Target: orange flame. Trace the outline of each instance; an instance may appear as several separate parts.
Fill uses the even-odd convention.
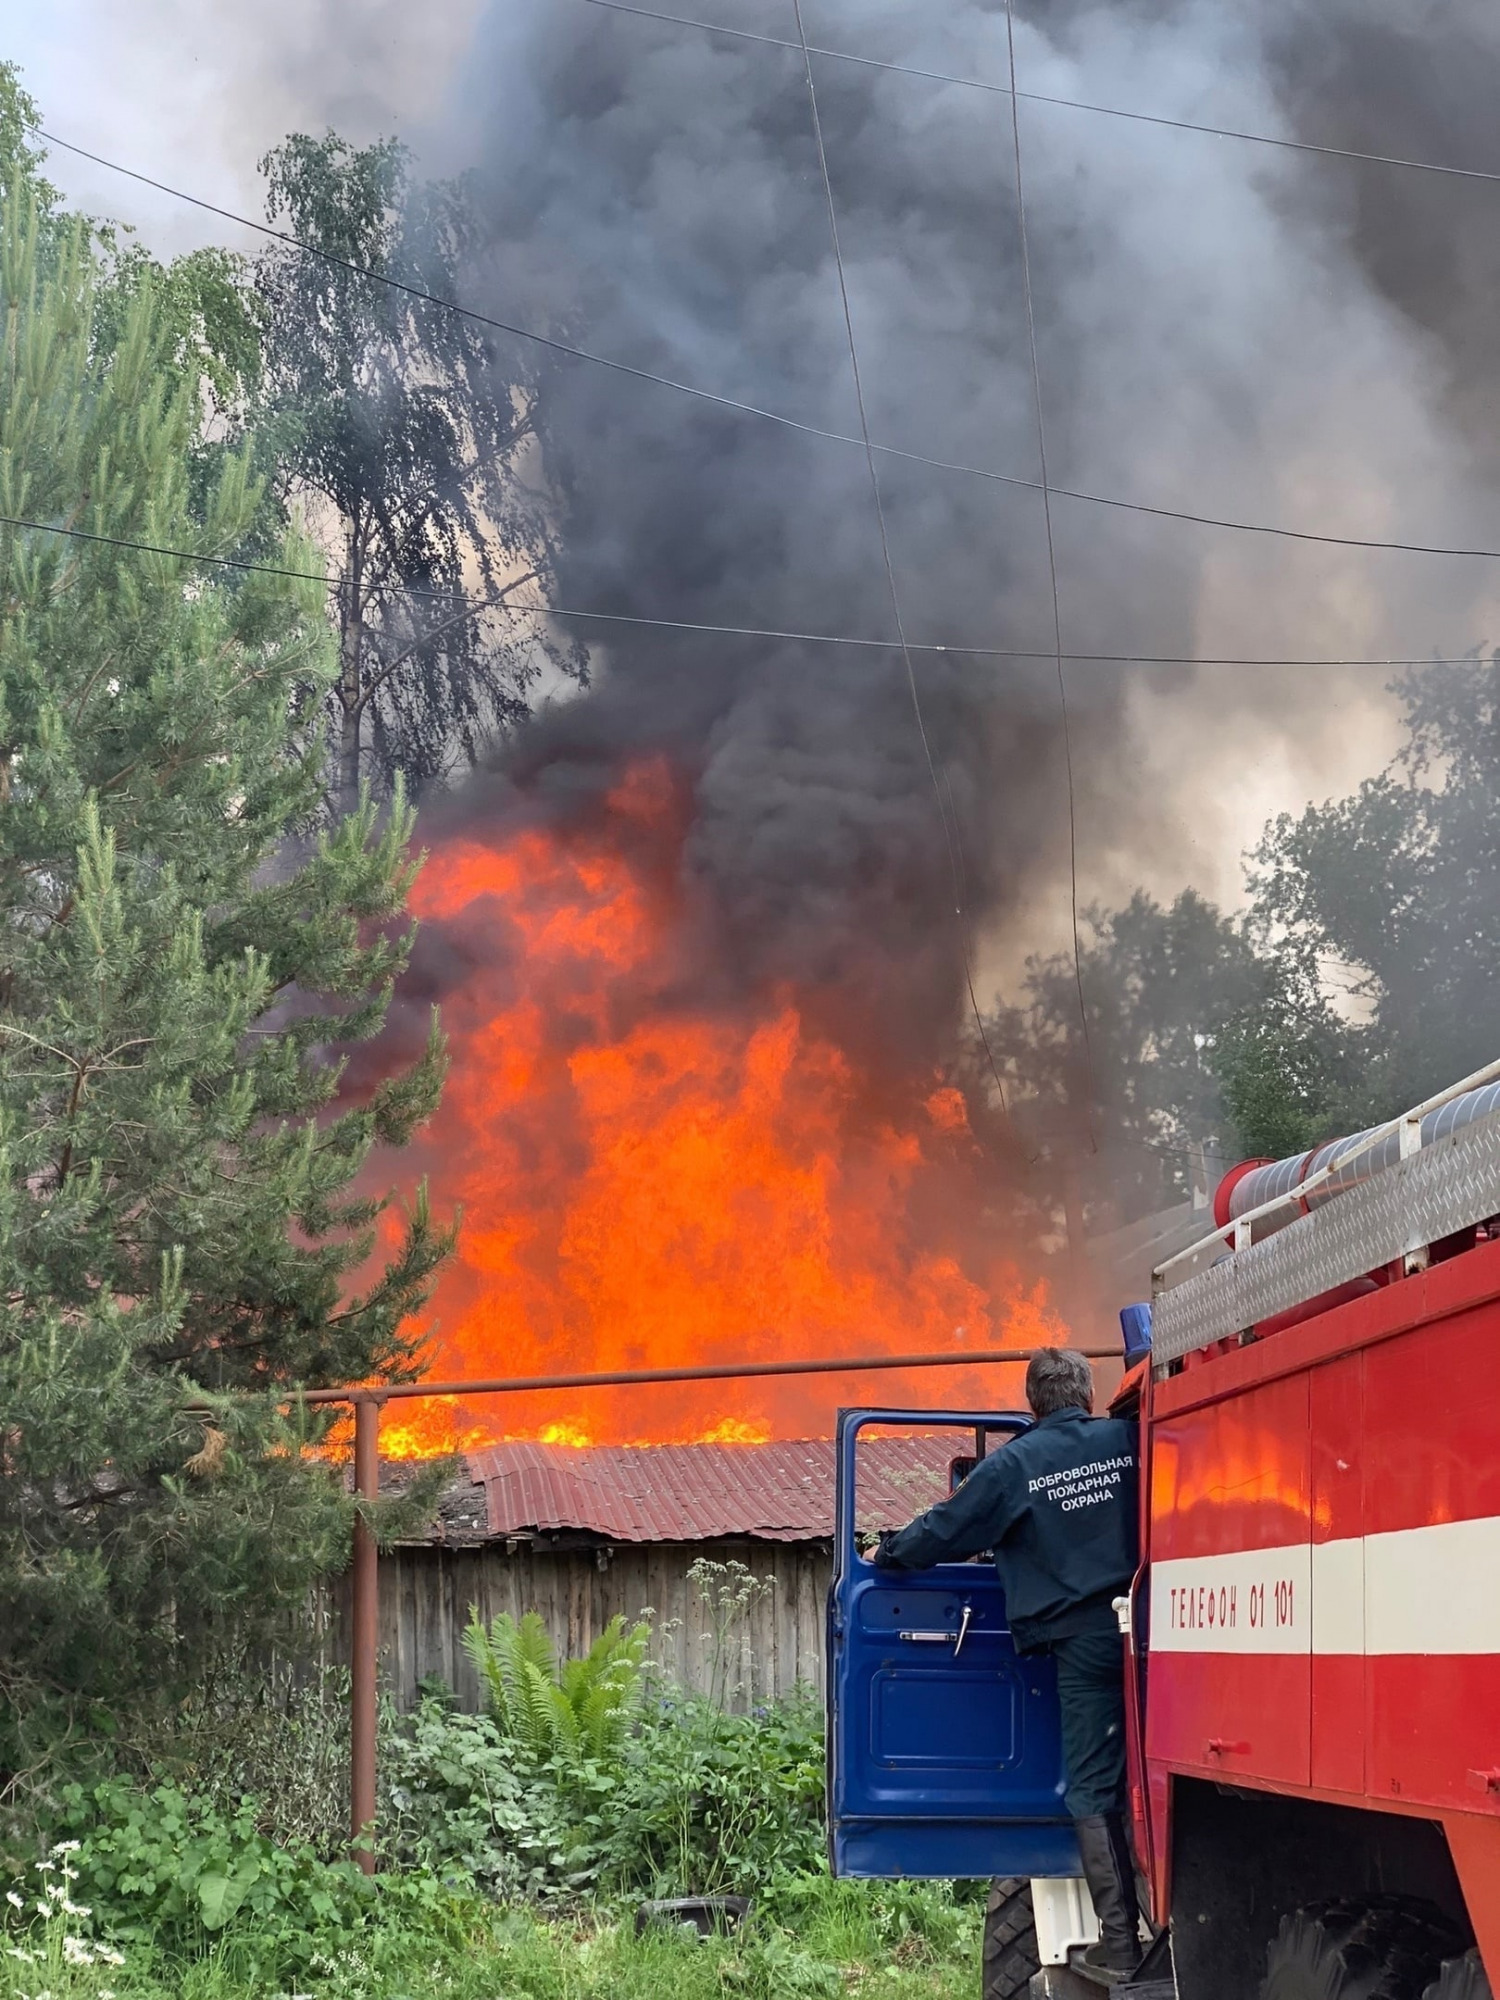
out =
[[[941,1222],[944,1210],[977,1210],[995,1195],[960,1091],[932,1076],[912,1084],[909,1117],[895,1122],[845,1052],[809,1027],[799,996],[789,989],[720,1013],[677,999],[683,919],[674,867],[683,831],[669,771],[653,762],[635,767],[608,800],[602,825],[561,836],[531,828],[487,844],[471,835],[442,844],[429,858],[411,897],[415,915],[472,944],[475,969],[443,1002],[453,1061],[443,1107],[419,1145],[438,1208],[462,1205],[463,1235],[433,1299],[432,1372],[449,1379],[1059,1341],[1065,1336],[1038,1284],[1028,1287],[973,1227],[964,1242]],[[382,1434],[386,1453],[423,1453],[513,1435],[561,1442],[718,1440],[744,1442],[828,1432],[838,1402],[994,1405],[1020,1391],[993,1371],[719,1383],[392,1407]]]

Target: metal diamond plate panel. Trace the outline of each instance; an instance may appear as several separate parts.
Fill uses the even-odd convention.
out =
[[[1158,1294],[1154,1303],[1153,1349],[1158,1366],[1240,1331],[1441,1238],[1500,1213],[1500,1116],[1493,1116],[1435,1142],[1282,1229]]]

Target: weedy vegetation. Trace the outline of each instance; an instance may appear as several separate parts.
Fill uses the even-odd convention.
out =
[[[710,1695],[685,1691],[650,1668],[647,1624],[612,1623],[583,1658],[559,1661],[538,1619],[471,1621],[466,1641],[488,1700],[483,1714],[461,1712],[450,1689],[430,1683],[413,1714],[382,1714],[378,1873],[365,1876],[343,1848],[341,1770],[346,1685],[335,1672],[303,1677],[241,1657],[157,1746],[133,1745],[134,1767],[58,1788],[38,1860],[14,1854],[0,1965],[0,2000],[250,2000],[250,1996],[328,1996],[328,2000],[589,2000],[744,1995],[746,2000],[857,1993],[879,2000],[944,2000],[974,1991],[983,1902],[976,1885],[832,1883],[824,1861],[822,1712],[810,1691],[740,1714],[726,1709],[755,1581],[741,1565],[702,1565],[695,1576],[706,1614]],[[737,1930],[706,1938],[636,1919],[643,1901],[723,1892],[751,1897],[752,1914]]]

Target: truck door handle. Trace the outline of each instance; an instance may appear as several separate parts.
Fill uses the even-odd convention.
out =
[[[1217,1757],[1228,1754],[1249,1754],[1252,1745],[1244,1741],[1233,1742],[1218,1738],[1208,1739],[1205,1746],[1206,1752],[1210,1757]]]
[[[1467,1775],[1467,1781],[1470,1788],[1482,1792],[1492,1794],[1500,1793],[1500,1769],[1470,1769]]]
[[[972,1606],[964,1604],[961,1620],[956,1636],[950,1629],[909,1629],[899,1631],[898,1637],[902,1642],[925,1643],[943,1643],[954,1642],[954,1658],[958,1656],[972,1619]]]

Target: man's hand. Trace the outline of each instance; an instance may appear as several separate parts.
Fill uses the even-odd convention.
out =
[[[874,1549],[870,1552],[869,1559],[877,1568],[895,1568],[900,1566],[893,1555],[891,1546],[895,1538],[895,1531],[887,1530],[881,1533]]]

